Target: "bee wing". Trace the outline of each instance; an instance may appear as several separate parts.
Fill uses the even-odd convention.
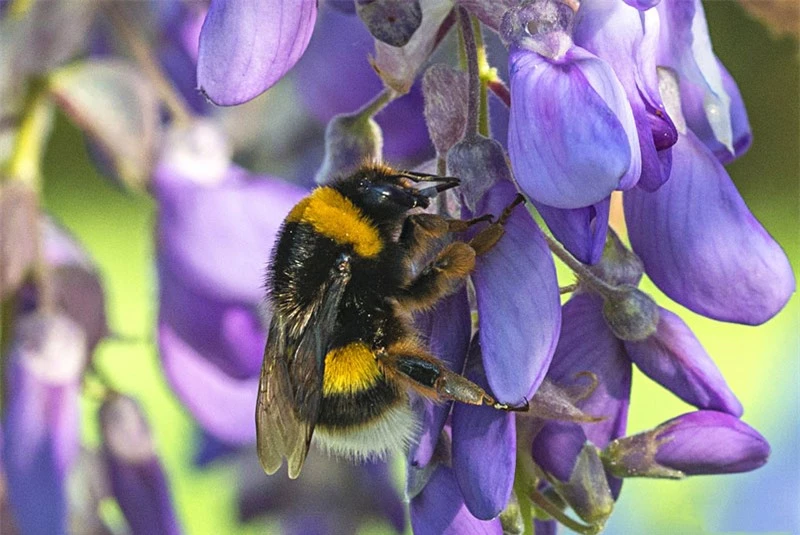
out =
[[[281,467],[283,457],[287,457],[289,477],[293,479],[298,476],[307,454],[319,411],[325,355],[328,351],[341,299],[350,276],[349,269],[349,259],[340,260],[332,271],[327,285],[323,287],[318,298],[309,308],[303,319],[292,323],[283,315],[276,311],[272,318],[260,377],[256,411],[257,449],[262,466],[268,474],[273,474]]]

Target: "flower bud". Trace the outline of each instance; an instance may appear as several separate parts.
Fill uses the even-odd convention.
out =
[[[505,180],[511,182],[511,175],[502,145],[496,141],[480,135],[472,135],[465,138],[450,149],[447,158],[447,167],[449,175],[461,178],[461,185],[459,191],[465,204],[470,211],[474,214],[478,202],[495,182]]]
[[[660,425],[654,429],[635,435],[614,440],[603,452],[602,458],[606,468],[616,477],[680,478],[686,475],[720,474],[751,471],[766,463],[770,450],[769,444],[757,431],[735,417],[725,413],[714,411],[699,411],[679,416]]]
[[[336,116],[328,123],[325,134],[325,156],[322,164],[315,177],[316,184],[325,184],[337,176],[350,172],[365,161],[380,161],[382,156],[383,140],[382,132],[379,125],[370,117],[359,114],[341,114]]]
[[[642,262],[635,253],[625,247],[615,232],[609,228],[601,260],[589,268],[593,273],[606,282],[612,285],[626,285],[637,286],[644,273],[644,267]]]
[[[426,71],[423,79],[424,113],[430,137],[438,153],[443,155],[462,138],[466,127],[467,119],[468,82],[466,73],[455,69],[445,64],[435,64]]]
[[[572,33],[575,12],[561,0],[537,0],[525,2],[520,6],[509,10],[504,17],[501,27],[501,34],[505,41],[552,59],[561,59],[573,44]]]
[[[119,395],[111,395],[104,401],[99,413],[104,452],[106,457],[112,492],[118,503],[134,535],[153,533],[176,535],[181,532],[172,504],[166,476],[156,454],[155,447],[149,427],[137,402],[130,397]]]
[[[609,488],[605,470],[599,456],[599,450],[592,444],[587,442],[585,434],[579,425],[560,422],[550,422],[544,426],[534,439],[532,446],[533,459],[550,475],[550,481],[556,491],[582,519],[591,524],[603,524],[613,511],[614,501]]]
[[[643,340],[656,332],[659,319],[659,312],[657,304],[650,296],[634,287],[629,285],[625,285],[611,296],[604,296],[603,315],[609,327],[620,340],[637,341]]]
[[[372,35],[378,40],[395,47],[401,47],[407,44],[422,22],[422,10],[419,0],[356,0],[355,5],[357,13]]]

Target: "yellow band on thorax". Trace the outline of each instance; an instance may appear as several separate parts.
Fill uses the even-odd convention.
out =
[[[366,390],[375,385],[381,373],[373,352],[365,343],[351,343],[343,347],[332,350],[326,354],[323,378],[323,395],[348,394]]]
[[[371,258],[379,254],[383,246],[378,230],[368,221],[357,207],[348,199],[332,188],[328,187],[320,187],[313,191],[311,195],[301,201],[291,211],[287,218],[287,222],[300,222],[310,224],[316,231],[340,244],[347,244],[353,246],[355,253],[362,257]]]

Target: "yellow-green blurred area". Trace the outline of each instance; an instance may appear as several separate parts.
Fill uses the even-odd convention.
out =
[[[196,437],[194,424],[166,386],[154,344],[157,292],[153,261],[154,205],[148,197],[125,194],[98,174],[86,155],[82,135],[61,116],[57,123],[45,165],[45,205],[88,249],[104,277],[110,323],[115,336],[99,347],[96,362],[116,388],[137,398],[146,412],[171,483],[178,514],[187,534],[253,533],[271,532],[277,524],[262,521],[243,526],[237,523],[235,503],[236,471],[222,462],[200,471],[192,465]],[[702,318],[671,302],[646,281],[642,289],[652,293],[662,305],[680,314],[695,331],[745,406],[744,420],[766,436],[773,449],[769,463],[757,472],[726,476],[698,477],[680,481],[627,480],[607,533],[800,533],[800,305],[796,296],[779,316],[760,328],[724,324]],[[739,84],[750,118],[755,140],[750,152],[728,169],[754,214],[783,246],[796,270],[800,263],[800,214],[800,137],[798,53],[796,42],[789,38],[777,38],[734,3],[722,0],[705,4],[715,50]],[[634,380],[629,431],[636,433],[691,409],[639,373]],[[83,407],[84,436],[89,445],[98,443],[97,402],[86,396]],[[566,271],[561,272],[563,284],[572,279]],[[266,260],[269,251],[251,251]],[[377,523],[365,527],[364,532],[380,528]]]

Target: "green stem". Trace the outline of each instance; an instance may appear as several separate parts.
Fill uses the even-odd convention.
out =
[[[598,531],[598,527],[583,524],[573,519],[566,514],[535,488],[530,495],[532,502],[554,519],[566,527],[578,533],[586,535],[595,535]]]
[[[51,129],[53,111],[52,104],[48,98],[42,83],[38,82],[32,82],[22,113],[22,119],[17,132],[12,153],[6,165],[5,173],[7,179],[23,183],[33,191],[39,193],[41,184],[41,164],[44,153]]]
[[[386,105],[397,97],[397,94],[393,89],[386,88],[361,108],[354,114],[365,120],[370,119],[384,108]]]
[[[478,51],[475,35],[471,21],[466,9],[460,7],[458,11],[461,34],[463,38],[464,51],[467,59],[468,85],[468,104],[467,123],[465,131],[465,138],[472,136],[479,132],[480,98],[481,93],[480,88],[481,83],[480,78],[478,58]]]
[[[175,123],[179,125],[187,125],[192,121],[193,115],[183,99],[170,81],[164,74],[151,48],[136,29],[136,24],[130,21],[134,19],[128,12],[124,2],[112,1],[105,4],[108,18],[119,36],[121,37],[137,64],[153,85],[163,103],[166,107]]]
[[[586,266],[577,260],[568,252],[563,247],[560,243],[543,231],[542,233],[552,253],[557,257],[573,271],[579,279],[581,283],[584,283],[591,288],[605,299],[614,297],[621,293],[619,289],[609,284],[597,276]]]

